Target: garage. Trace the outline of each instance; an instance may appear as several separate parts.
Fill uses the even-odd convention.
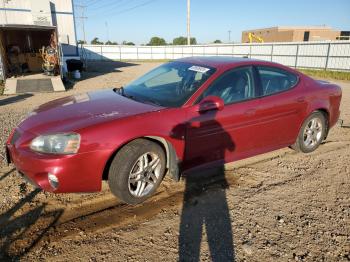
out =
[[[63,87],[61,81],[56,81],[60,77],[60,53],[57,38],[56,28],[51,26],[43,26],[8,25],[0,27],[0,49],[2,64],[2,74],[6,80],[5,92],[13,93],[40,92],[49,92],[56,91],[54,84],[59,82],[58,90]]]

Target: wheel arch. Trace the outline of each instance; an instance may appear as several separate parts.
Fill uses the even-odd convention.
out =
[[[166,155],[166,175],[170,175],[175,181],[179,181],[180,179],[180,173],[179,164],[178,166],[179,161],[175,150],[173,146],[169,141],[162,137],[156,136],[144,136],[140,137],[134,138],[125,142],[116,149],[113,152],[109,157],[104,167],[102,175],[102,180],[108,180],[108,176],[109,168],[116,154],[125,146],[131,142],[137,139],[146,139],[156,143],[161,146],[164,151]]]
[[[325,108],[324,107],[320,107],[320,108],[314,110],[309,114],[312,114],[314,112],[319,112],[323,114],[325,118],[326,122],[326,130],[324,139],[326,139],[328,135],[329,129],[329,124],[330,118],[329,120],[330,116],[329,111]]]
[[[326,129],[325,140],[328,135],[329,130],[330,128],[329,126],[331,118],[330,106],[329,101],[323,100],[315,100],[308,106],[307,113],[301,124],[299,128],[300,129],[304,122],[312,113],[316,112],[320,112],[324,115],[326,122]]]

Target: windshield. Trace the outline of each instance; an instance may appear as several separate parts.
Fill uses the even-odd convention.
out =
[[[158,67],[124,87],[124,94],[128,97],[143,102],[147,102],[166,107],[181,107],[192,95],[215,71],[215,69],[207,67],[195,65],[189,63],[177,62],[169,62]]]

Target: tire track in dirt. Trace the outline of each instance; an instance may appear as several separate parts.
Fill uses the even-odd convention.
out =
[[[142,204],[134,206],[127,205],[117,200],[111,195],[106,198],[91,202],[85,205],[79,205],[75,207],[69,207],[69,211],[65,211],[54,228],[43,238],[43,241],[55,242],[63,239],[86,234],[92,232],[101,232],[113,228],[122,228],[126,226],[134,226],[150,219],[163,211],[170,212],[177,212],[183,201],[183,196],[184,184],[182,180],[174,189],[170,189],[168,185],[162,187],[160,191],[150,199]],[[226,175],[226,180],[230,187],[241,186],[247,186],[254,190],[253,195],[259,194],[279,186],[297,182],[304,174],[300,173],[289,178],[266,185],[262,184],[255,186],[239,179],[242,175]],[[259,159],[242,160],[242,162],[251,162],[248,165],[239,161],[236,165],[232,164],[233,168],[226,171],[233,172],[248,168],[254,173],[260,165],[279,158],[283,159],[290,156],[298,156],[299,154],[292,151],[269,153]],[[337,151],[348,148],[350,143],[336,142],[330,142],[324,144],[319,152],[314,153],[314,157],[322,156]],[[205,178],[205,180],[200,184],[206,188],[192,188],[191,191],[195,192],[195,195],[199,195],[208,190],[214,190],[220,187],[220,183],[224,179],[218,179],[214,177]],[[318,170],[314,167],[306,172],[310,174]],[[269,156],[276,153],[277,155]]]

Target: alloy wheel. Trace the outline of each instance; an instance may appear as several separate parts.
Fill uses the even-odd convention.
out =
[[[319,143],[322,138],[323,128],[321,119],[315,117],[310,120],[305,127],[303,137],[303,142],[306,148],[312,148],[314,147]]]
[[[159,156],[152,152],[147,152],[139,157],[134,164],[129,174],[128,185],[129,191],[133,196],[138,197],[143,197],[149,193],[154,187],[156,183],[160,177],[161,166],[161,162]]]

